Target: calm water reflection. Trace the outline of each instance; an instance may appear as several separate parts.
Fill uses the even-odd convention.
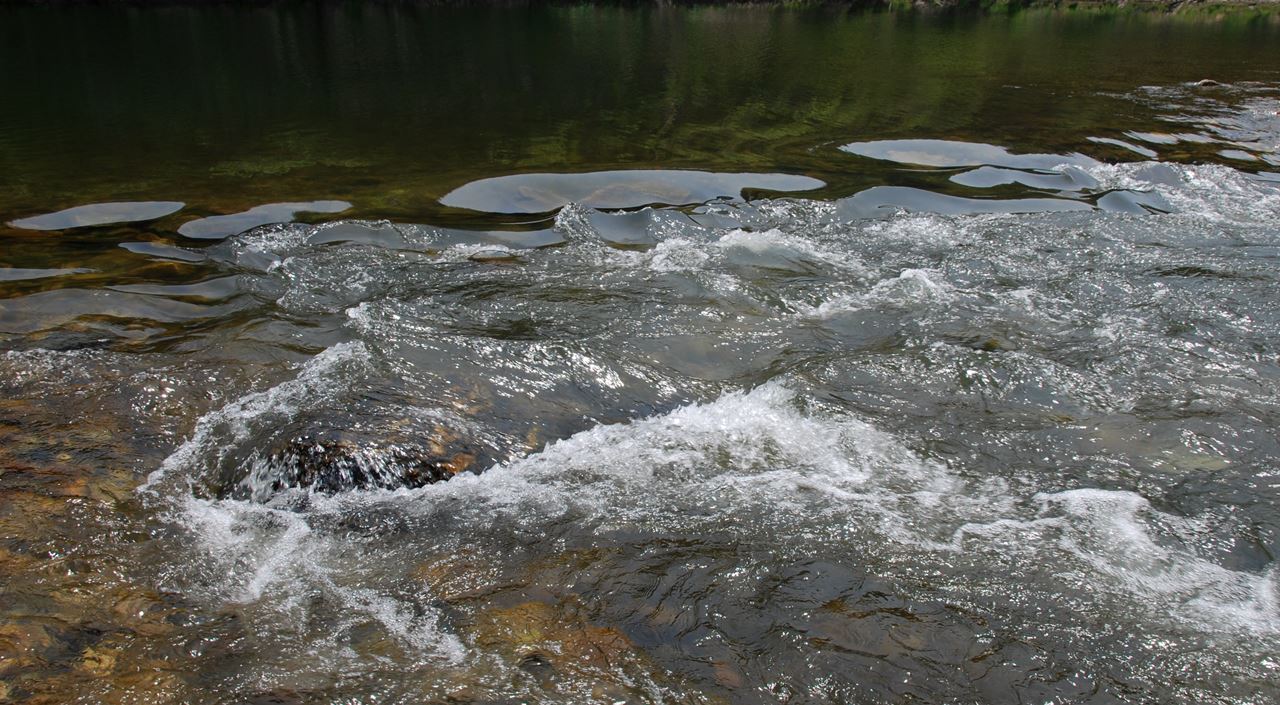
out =
[[[118,203],[103,203],[78,206],[52,213],[11,221],[8,225],[15,228],[35,230],[60,230],[74,228],[155,220],[180,210],[185,204],[178,202],[122,202]]]
[[[577,174],[524,174],[484,179],[469,183],[445,195],[440,201],[443,205],[493,213],[535,213],[552,211],[570,203],[604,209],[634,208],[647,205],[695,205],[722,198],[740,200],[745,190],[786,192],[819,189],[824,182],[808,177],[779,174],[721,174],[693,171],[661,170],[626,171],[592,172]]]
[[[276,203],[257,206],[240,213],[207,217],[187,222],[177,229],[179,233],[189,238],[198,239],[219,239],[244,232],[258,226],[267,224],[291,222],[297,213],[338,213],[351,209],[351,204],[344,201],[331,200],[308,202]]]
[[[822,194],[844,195],[884,181],[884,168],[853,161],[826,146],[881,139],[940,138],[1000,144],[1014,153],[1081,151],[1086,137],[1128,139],[1116,127],[1117,114],[1140,122],[1155,111],[1121,97],[1137,85],[1166,85],[1208,78],[1224,81],[1275,80],[1276,23],[1245,16],[1205,22],[1186,17],[1039,11],[992,18],[778,11],[770,8],[622,9],[595,7],[487,10],[330,3],[254,9],[219,7],[5,7],[0,31],[0,214],[7,221],[96,201],[181,200],[199,215],[235,214],[263,203],[333,199],[350,201],[350,216],[474,224],[476,216],[441,211],[437,200],[475,179],[529,171],[566,173],[642,168],[805,174],[828,184]]]

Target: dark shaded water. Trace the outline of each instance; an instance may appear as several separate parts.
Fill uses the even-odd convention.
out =
[[[1273,703],[1280,694],[1280,441],[1280,53],[1280,26],[1268,18],[1040,12],[986,18],[792,12],[758,8],[477,10],[327,4],[256,8],[0,8],[0,348],[0,699],[61,702]]]

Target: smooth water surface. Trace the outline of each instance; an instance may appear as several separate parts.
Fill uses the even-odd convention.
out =
[[[426,9],[409,5],[320,3],[259,7],[4,7],[0,12],[0,559],[0,700],[99,703],[1273,703],[1280,693],[1280,98],[1280,25],[1265,17],[1050,11],[986,17],[801,12],[759,8]]]

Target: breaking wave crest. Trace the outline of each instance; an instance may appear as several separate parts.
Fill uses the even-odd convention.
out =
[[[220,596],[281,614],[310,610],[302,596],[318,591],[353,613],[380,620],[409,645],[460,660],[465,649],[416,598],[408,601],[386,582],[386,558],[346,541],[340,526],[358,516],[361,523],[394,527],[400,540],[425,552],[525,533],[558,534],[570,526],[604,537],[621,532],[678,535],[731,531],[743,541],[780,542],[802,553],[831,549],[887,552],[903,560],[947,563],[962,557],[1007,572],[1026,559],[1050,564],[1088,600],[1119,601],[1142,606],[1140,623],[1161,624],[1169,615],[1195,631],[1276,635],[1280,630],[1275,568],[1254,572],[1228,569],[1202,527],[1204,520],[1162,513],[1131,491],[1084,489],[1026,495],[1008,482],[967,477],[943,463],[923,457],[892,436],[859,419],[827,409],[777,382],[628,423],[597,426],[474,476],[466,474],[418,489],[366,490],[312,495],[307,503],[281,508],[245,500],[188,497],[181,502],[180,521],[196,538]],[[244,428],[297,403],[303,385],[314,382],[321,364],[308,365],[295,383],[269,397],[253,396],[214,414],[200,427]],[[165,463],[168,472],[190,472],[192,451],[184,446]],[[223,435],[224,455],[246,433]],[[192,440],[208,453],[209,430]],[[447,532],[449,541],[432,538],[429,532]],[[327,366],[336,363],[333,351],[322,358]]]

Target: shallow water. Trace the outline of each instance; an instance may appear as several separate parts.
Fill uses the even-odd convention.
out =
[[[1,566],[0,699],[91,702],[1268,703],[1280,698],[1280,441],[1280,59],[1273,58],[1280,27],[1268,19],[1038,12],[983,18],[786,12],[764,9],[474,11],[328,5],[319,8],[1,9],[0,86],[12,106],[0,114],[0,418]]]

